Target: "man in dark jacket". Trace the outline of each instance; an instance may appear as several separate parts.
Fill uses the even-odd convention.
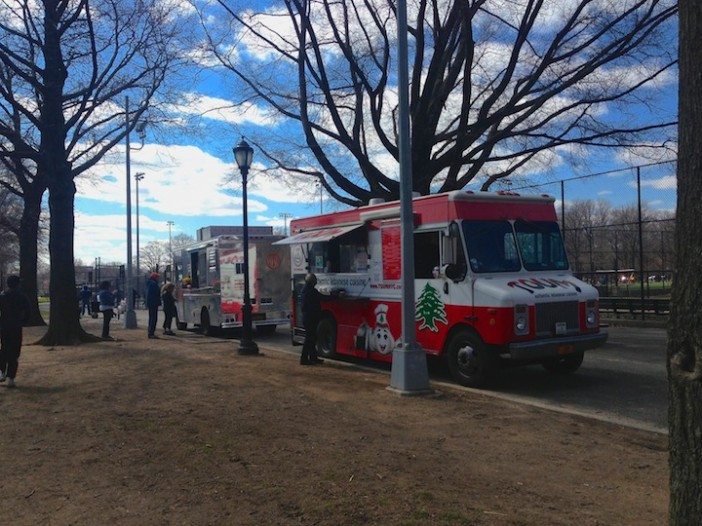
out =
[[[305,365],[311,365],[323,363],[322,359],[318,358],[316,347],[317,337],[317,329],[320,319],[322,310],[321,305],[321,300],[330,298],[332,297],[321,293],[316,289],[317,279],[312,272],[305,277],[305,284],[301,292],[300,296],[303,326],[305,331],[305,338],[302,349],[300,364]]]
[[[22,327],[29,320],[30,308],[27,297],[19,290],[20,278],[14,275],[7,278],[7,290],[0,295],[0,381],[7,379],[9,389],[15,387],[15,379],[18,368],[18,362],[21,350],[22,338]]]
[[[158,312],[158,308],[161,304],[160,288],[158,282],[159,274],[155,272],[151,274],[146,286],[146,304],[148,311],[148,338],[152,339],[156,339],[159,337],[155,334]]]

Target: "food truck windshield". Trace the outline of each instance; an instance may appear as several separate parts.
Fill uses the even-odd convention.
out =
[[[505,220],[463,220],[462,225],[471,269],[477,273],[506,272],[517,272],[523,268],[528,271],[567,270],[568,264],[558,223],[550,221],[535,221],[517,220],[513,222]]]

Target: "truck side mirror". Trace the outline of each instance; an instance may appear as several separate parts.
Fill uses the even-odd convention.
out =
[[[439,269],[438,277],[448,279],[454,281],[460,281],[464,276],[464,271],[462,271],[461,266],[451,263],[444,265]]]

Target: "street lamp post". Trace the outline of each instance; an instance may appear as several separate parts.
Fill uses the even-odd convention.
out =
[[[258,347],[252,338],[251,311],[251,304],[249,288],[249,238],[247,210],[247,179],[249,170],[252,164],[253,156],[253,149],[243,138],[233,149],[236,162],[240,170],[242,177],[243,219],[243,230],[244,242],[243,250],[244,295],[242,336],[240,342],[238,353],[244,355],[255,355],[259,354]]]
[[[288,237],[287,220],[292,217],[292,214],[285,212],[281,212],[278,216],[284,220],[284,235]]]
[[[134,175],[136,186],[136,271],[137,279],[140,279],[141,274],[140,259],[140,224],[139,201],[139,181],[143,180],[145,175],[143,172],[138,172]]]
[[[415,395],[433,393],[429,385],[426,355],[416,339],[415,313],[414,260],[414,220],[412,208],[412,181],[411,148],[409,128],[409,88],[407,28],[407,9],[406,0],[398,0],[397,5],[398,43],[399,145],[400,175],[401,263],[402,291],[402,334],[403,344],[393,350],[391,373],[390,390],[403,395]]]
[[[172,227],[175,223],[171,220],[168,220],[167,222],[169,234],[169,260],[171,272],[171,281],[173,281],[174,265],[173,259],[172,244]]]
[[[136,127],[138,133],[141,140],[141,145],[138,149],[130,147],[130,133],[131,129],[129,107],[129,97],[125,97],[125,124],[126,132],[125,136],[126,170],[126,225],[127,247],[126,278],[126,285],[127,289],[126,293],[127,301],[124,325],[125,329],[136,329],[137,325],[136,314],[133,308],[134,299],[132,257],[132,239],[131,216],[131,165],[130,154],[131,150],[138,150],[143,147],[145,134],[144,129],[144,123],[138,123]]]
[[[319,182],[317,182],[316,185],[317,186],[319,190],[320,206],[320,214],[323,214],[323,185]]]

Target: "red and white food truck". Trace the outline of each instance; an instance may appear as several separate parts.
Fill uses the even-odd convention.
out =
[[[184,249],[177,263],[177,294],[179,319],[178,329],[185,329],[189,323],[198,327],[206,334],[214,328],[241,328],[243,320],[244,280],[244,262],[243,237],[234,235],[220,235],[194,244]],[[272,246],[275,241],[280,240],[281,236],[254,236],[249,239],[249,280],[252,311],[252,325],[260,332],[273,332],[277,325],[288,325],[290,318],[290,252],[282,247]]]
[[[537,363],[554,372],[573,372],[581,365],[584,351],[603,345],[608,335],[599,329],[598,290],[574,277],[569,269],[552,196],[522,196],[515,193],[458,191],[414,198],[415,301],[417,340],[429,355],[446,356],[451,373],[462,385],[481,386],[499,365]],[[292,341],[300,343],[304,338],[298,297],[308,271],[316,273],[320,292],[344,291],[344,295],[323,302],[323,317],[318,328],[318,350],[321,355],[341,354],[390,362],[393,349],[401,340],[401,241],[398,202],[376,202],[364,207],[291,221],[291,236],[275,243],[290,245],[293,283]]]

